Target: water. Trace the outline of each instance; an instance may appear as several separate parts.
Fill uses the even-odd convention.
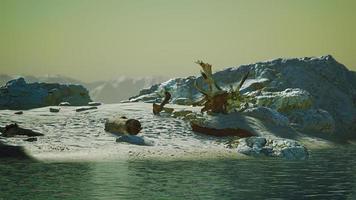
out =
[[[0,199],[146,199],[356,199],[356,146],[349,146],[335,149],[317,150],[312,152],[312,157],[305,161],[288,161],[276,159],[239,159],[170,161],[148,160],[128,160],[104,162],[46,163],[32,161],[0,160]]]

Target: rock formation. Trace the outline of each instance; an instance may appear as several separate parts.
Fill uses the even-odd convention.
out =
[[[69,105],[76,106],[87,105],[91,100],[88,93],[87,89],[80,85],[61,84],[53,83],[26,83],[23,78],[19,78],[10,81],[6,83],[6,85],[0,88],[0,109],[29,109],[47,106],[56,106],[63,102],[67,102],[71,104]]]

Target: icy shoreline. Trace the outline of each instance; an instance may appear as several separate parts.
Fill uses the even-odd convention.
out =
[[[123,104],[108,104],[100,106],[97,110],[91,110],[79,113],[75,112],[76,107],[63,107],[59,113],[49,113],[49,107],[34,109],[26,111],[21,115],[15,115],[13,110],[1,110],[0,115],[1,119],[0,126],[15,122],[24,127],[32,129],[45,134],[45,136],[40,136],[37,141],[32,142],[24,141],[25,137],[0,138],[3,143],[18,146],[23,146],[25,150],[29,155],[38,160],[59,162],[64,161],[105,161],[121,159],[158,159],[169,160],[210,159],[231,158],[235,159],[246,158],[246,156],[238,153],[235,149],[230,149],[225,146],[230,138],[218,138],[195,133],[191,131],[189,124],[183,120],[163,115],[159,116],[155,116],[151,113],[152,104],[144,103],[127,103]],[[141,146],[124,143],[117,143],[115,137],[111,134],[104,131],[104,123],[107,118],[119,115],[123,115],[141,120],[143,126],[143,130],[139,135],[155,142],[155,146]],[[301,136],[299,140],[310,148],[323,148],[334,145],[332,143],[321,139]],[[178,110],[181,109],[189,109],[194,111],[198,111],[199,107],[168,105]],[[262,131],[261,127],[254,127]]]

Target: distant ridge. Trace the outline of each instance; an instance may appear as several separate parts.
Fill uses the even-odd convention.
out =
[[[51,76],[28,76],[12,75],[0,74],[0,86],[4,85],[9,81],[20,77],[24,78],[26,82],[30,83],[39,82],[51,83],[70,84],[78,84],[82,85],[88,89],[93,101],[99,101],[105,103],[118,103],[123,100],[125,100],[132,96],[136,94],[142,89],[161,82],[168,80],[168,78],[157,76],[153,77],[136,77],[134,78],[122,76],[115,79],[110,80],[106,81],[99,81],[88,83],[64,76],[57,75]]]

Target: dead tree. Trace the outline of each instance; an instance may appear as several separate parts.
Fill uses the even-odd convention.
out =
[[[198,86],[197,82],[195,80],[194,86],[199,92],[203,94],[203,99],[193,105],[202,105],[203,107],[200,112],[205,112],[205,111],[209,112],[218,113],[226,113],[230,112],[234,109],[240,107],[242,98],[239,91],[249,74],[248,72],[241,80],[237,88],[235,90],[231,85],[231,90],[227,91],[223,90],[216,82],[213,77],[212,71],[212,67],[210,64],[199,61],[195,62],[200,65],[202,69],[201,72],[204,81],[208,86],[208,90],[204,90],[202,87]]]

